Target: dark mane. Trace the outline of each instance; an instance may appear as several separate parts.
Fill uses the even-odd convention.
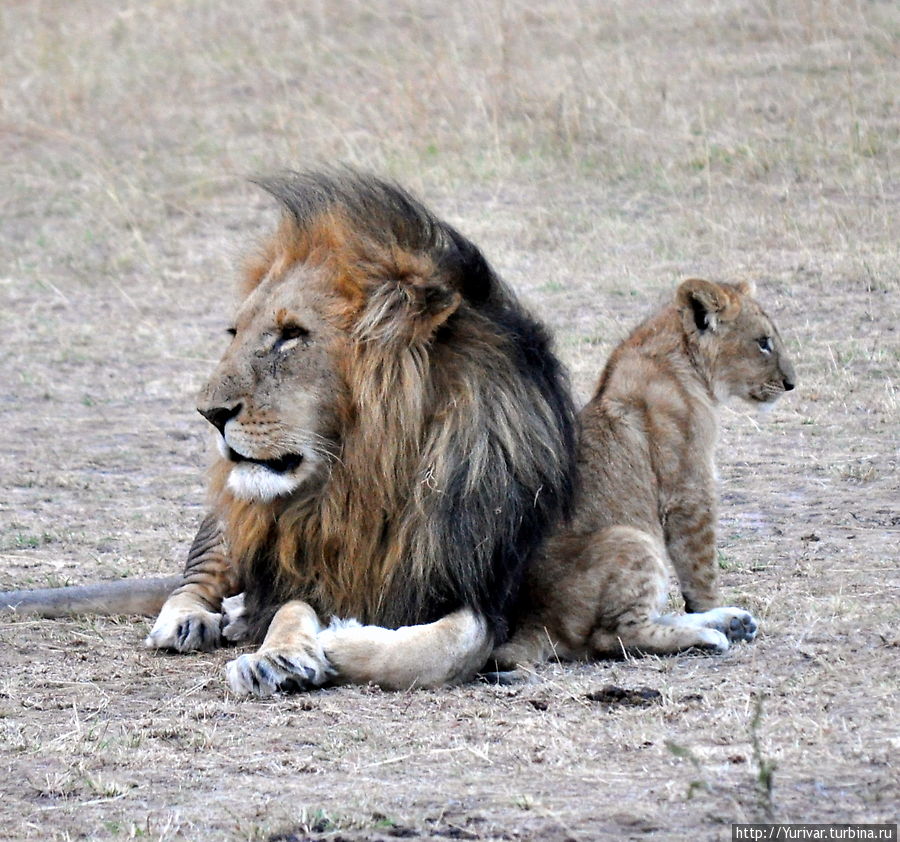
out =
[[[222,519],[230,524],[230,539],[244,558],[248,613],[260,633],[277,607],[290,598],[306,599],[322,617],[337,615],[389,627],[430,622],[459,607],[469,607],[486,618],[497,641],[505,639],[510,611],[527,565],[561,515],[569,511],[573,490],[576,421],[567,381],[544,326],[529,314],[472,243],[399,186],[342,169],[323,173],[290,173],[256,181],[283,204],[289,225],[274,238],[264,258],[272,265],[308,260],[310,246],[336,254],[334,283],[360,290],[346,323],[355,361],[347,376],[350,417],[361,420],[341,432],[341,458],[332,468],[319,497],[284,501],[274,519],[270,507],[238,504],[221,491]],[[427,331],[429,295],[440,303],[461,296],[461,302],[435,330]],[[374,322],[371,312],[391,325],[412,324],[408,330],[379,329],[361,336],[353,325]],[[423,305],[409,308],[424,289]]]
[[[405,189],[394,183],[346,167],[324,171],[284,172],[276,176],[255,178],[251,180],[277,199],[288,213],[300,232],[304,232],[325,215],[332,213],[339,214],[359,236],[382,248],[396,248],[407,252],[428,255],[453,287],[473,304],[502,293],[497,277],[478,248],[449,224],[439,219]]]

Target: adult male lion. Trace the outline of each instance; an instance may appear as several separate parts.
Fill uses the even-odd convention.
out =
[[[248,269],[229,347],[200,396],[199,410],[215,428],[220,452],[209,482],[211,509],[193,544],[182,584],[168,598],[147,640],[149,646],[180,651],[211,648],[221,642],[222,600],[244,593],[240,612],[229,602],[226,636],[263,642],[259,650],[230,662],[227,677],[235,692],[259,694],[337,683],[374,682],[386,687],[434,686],[471,677],[506,634],[508,613],[527,561],[570,499],[574,456],[574,414],[566,384],[543,327],[526,314],[474,245],[396,186],[348,172],[292,174],[260,182],[285,209],[280,227]]]

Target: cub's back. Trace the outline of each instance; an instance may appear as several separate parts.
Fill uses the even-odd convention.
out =
[[[640,325],[615,349],[603,371],[595,395],[580,412],[581,435],[579,458],[581,503],[573,524],[576,531],[581,518],[594,529],[616,524],[636,526],[661,536],[660,512],[683,474],[696,475],[698,458],[712,471],[711,456],[715,441],[715,423],[711,399],[705,388],[691,375],[692,366],[681,340],[678,313],[672,306]]]

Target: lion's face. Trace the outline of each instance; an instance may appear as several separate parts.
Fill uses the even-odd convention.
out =
[[[233,495],[242,500],[266,501],[285,496],[323,476],[329,459],[336,452],[338,408],[343,388],[336,361],[345,335],[326,318],[327,298],[315,276],[315,270],[300,265],[280,277],[268,277],[259,284],[241,305],[230,333],[234,336],[220,363],[198,397],[198,410],[217,428],[220,454],[230,466],[227,484]]]
[[[746,284],[730,285],[692,279],[684,283],[678,292],[688,330],[695,336],[713,387],[718,399],[737,397],[756,404],[769,404],[796,386],[795,372],[777,328],[752,296],[752,287]]]
[[[737,397],[753,403],[770,403],[795,387],[796,379],[794,369],[775,325],[754,300],[744,296],[740,313],[734,321],[720,323],[720,362],[717,381],[729,396]]]

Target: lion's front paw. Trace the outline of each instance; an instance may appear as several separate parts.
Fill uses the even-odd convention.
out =
[[[730,643],[742,641],[749,642],[756,637],[758,629],[758,622],[748,611],[732,606],[713,609],[705,612],[703,625],[710,629],[714,629],[724,634]]]
[[[197,608],[189,612],[167,612],[164,608],[144,642],[148,648],[165,649],[179,652],[198,651],[211,651],[221,644],[222,614]]]
[[[334,672],[318,643],[303,649],[276,648],[243,655],[226,664],[226,677],[231,690],[239,695],[267,696],[277,692],[302,691],[322,686]]]

